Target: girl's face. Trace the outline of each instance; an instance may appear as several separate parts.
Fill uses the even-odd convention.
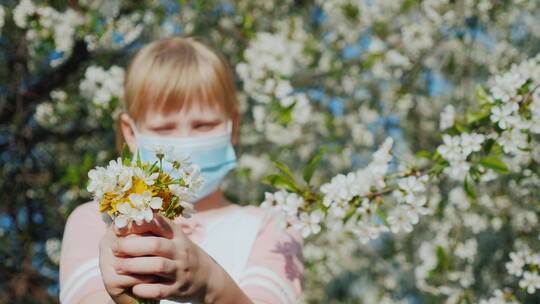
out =
[[[184,107],[179,111],[158,111],[153,107],[149,107],[145,117],[137,123],[137,127],[141,134],[171,137],[191,137],[215,135],[226,131],[228,118],[226,114],[221,111],[218,107],[202,107],[199,102],[194,102],[190,108]]]
[[[160,111],[155,107],[148,107],[145,117],[138,119],[136,123],[136,127],[141,134],[148,135],[170,137],[193,137],[217,135],[227,131],[227,123],[230,118],[233,124],[232,137],[232,143],[236,144],[237,133],[239,116],[236,110],[233,111],[231,117],[216,107],[201,106],[199,102],[193,102],[191,108],[184,107],[180,110]],[[129,124],[130,117],[125,113],[120,116],[122,132],[126,141],[132,152],[136,151],[136,142],[133,130]]]

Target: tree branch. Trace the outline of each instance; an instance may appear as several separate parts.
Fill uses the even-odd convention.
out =
[[[47,75],[43,75],[39,81],[33,85],[21,95],[24,102],[25,108],[31,102],[39,102],[47,99],[50,92],[56,88],[62,86],[70,75],[79,69],[82,64],[90,59],[91,56],[86,47],[86,43],[83,41],[76,41],[73,51],[72,56],[57,69]],[[13,93],[7,96],[7,100],[6,107],[0,110],[0,122],[5,122],[13,116],[16,112],[16,105],[17,95]]]

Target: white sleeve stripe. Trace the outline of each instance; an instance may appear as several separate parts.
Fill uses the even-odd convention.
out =
[[[287,303],[293,303],[286,295],[282,290],[277,287],[270,281],[265,279],[259,278],[253,278],[245,280],[244,280],[238,284],[242,287],[245,287],[251,285],[257,286],[265,288],[269,290],[280,299],[280,303],[284,304]]]
[[[71,275],[64,286],[61,286],[60,297],[63,297],[63,294],[68,291],[71,290],[73,284],[77,281],[78,277],[85,273],[93,268],[99,267],[99,258],[94,258],[90,260],[89,260],[82,264],[77,268],[75,270]]]
[[[62,297],[60,299],[62,304],[68,304],[73,296],[75,295],[77,290],[82,286],[89,280],[97,276],[100,276],[100,270],[98,267],[80,278],[72,289],[68,290],[64,297],[60,296]]]
[[[243,274],[240,282],[244,279],[251,276],[263,276],[268,278],[275,282],[280,289],[284,292],[291,301],[296,298],[295,293],[289,284],[278,275],[274,272],[266,268],[255,266],[256,267],[251,267],[246,270]]]

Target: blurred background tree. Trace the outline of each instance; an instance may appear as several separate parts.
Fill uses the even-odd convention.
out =
[[[226,195],[242,204],[261,203],[268,188],[259,179],[272,172],[271,159],[289,163],[296,174],[319,149],[328,150],[313,178],[319,185],[334,175],[366,164],[370,155],[386,136],[394,137],[396,154],[404,162],[421,150],[433,150],[440,142],[441,111],[452,125],[456,113],[477,101],[477,84],[486,85],[490,76],[536,54],[540,48],[540,3],[535,0],[357,0],[199,1],[147,0],[135,1],[101,0],[57,1],[3,0],[0,7],[0,187],[2,198],[0,206],[0,303],[56,303],[58,292],[58,260],[64,223],[72,209],[91,198],[85,190],[88,170],[116,156],[114,127],[122,94],[123,71],[132,55],[146,42],[173,35],[197,35],[223,53],[237,74],[242,122],[239,169],[226,182]],[[517,282],[506,278],[504,265],[518,235],[530,241],[538,224],[538,209],[510,209],[505,196],[489,198],[504,208],[502,223],[493,224],[491,215],[466,206],[460,210],[484,226],[450,223],[443,205],[469,201],[461,184],[441,184],[440,215],[410,236],[386,238],[364,246],[351,236],[332,231],[311,239],[306,247],[306,301],[314,303],[389,303],[398,302],[431,303],[469,303],[492,294],[493,289]],[[444,270],[445,249],[425,247],[437,261],[430,269],[415,255],[422,241],[430,242],[438,222],[442,236],[464,246],[464,235],[443,227],[454,225],[485,246],[463,255],[469,258],[453,276]],[[538,299],[523,292],[522,298],[533,303]],[[459,281],[456,287],[444,289],[449,281]],[[429,280],[420,280],[422,271],[430,274]],[[493,225],[504,227],[491,235]],[[416,273],[416,280],[409,280],[411,273]],[[493,278],[483,280],[488,272]]]

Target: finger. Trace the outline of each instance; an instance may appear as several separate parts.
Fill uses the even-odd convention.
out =
[[[113,227],[114,233],[118,236],[120,236],[128,234],[129,230],[129,228],[130,224],[127,225],[119,228],[114,223],[110,225]]]
[[[149,299],[159,299],[168,298],[174,291],[174,282],[161,282],[159,283],[155,283],[151,284],[145,283],[135,285],[132,289],[132,293],[137,297]]]
[[[159,282],[161,281],[159,277],[152,275],[127,274],[123,274],[125,275],[117,275],[115,285],[121,288],[130,287],[131,287],[137,284],[148,283],[152,283]]]
[[[174,278],[176,269],[175,263],[171,260],[166,258],[154,256],[146,256],[148,257],[120,258],[119,258],[114,265],[115,270],[120,274],[124,274],[128,273],[135,274],[139,274],[156,275],[167,278]]]
[[[131,236],[118,238],[110,245],[115,256],[128,256],[137,257],[149,255],[165,257],[166,258],[174,258],[174,245],[172,241],[163,237],[149,236],[142,236],[135,235]]]
[[[119,236],[123,236],[129,234],[151,235],[160,236],[171,239],[173,236],[173,229],[169,220],[158,214],[155,214],[151,222],[144,222],[139,225],[134,222],[129,224],[127,230],[119,230]]]

